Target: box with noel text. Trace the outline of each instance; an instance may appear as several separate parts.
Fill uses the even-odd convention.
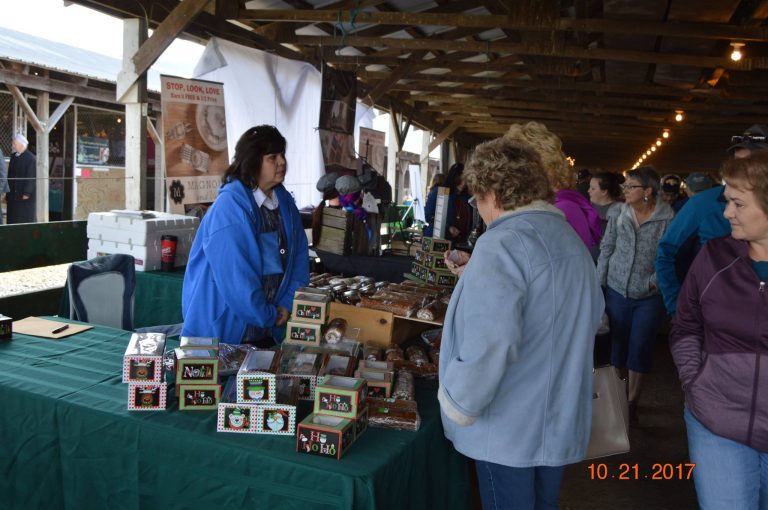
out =
[[[318,381],[315,392],[314,413],[354,419],[365,403],[367,388],[367,383],[365,379],[337,376],[326,376]]]
[[[218,353],[213,350],[183,350],[178,348],[174,350],[176,357],[176,385],[189,384],[216,384],[218,381]]]
[[[163,358],[165,347],[166,334],[158,333],[133,333],[130,339],[123,358],[122,382],[127,383],[148,383],[159,384],[163,382]]]
[[[313,414],[308,416],[298,425],[296,435],[296,447],[298,452],[325,457],[340,459],[354,441],[356,432],[354,420],[346,418],[324,415]]]

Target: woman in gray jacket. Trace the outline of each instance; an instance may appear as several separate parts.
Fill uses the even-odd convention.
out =
[[[613,365],[622,371],[628,369],[630,418],[632,423],[637,424],[637,407],[643,384],[643,376],[651,370],[652,348],[664,310],[661,296],[657,287],[654,262],[659,241],[667,229],[674,215],[672,207],[658,199],[659,185],[659,176],[651,166],[643,166],[629,172],[623,186],[625,201],[618,215],[611,215],[600,248],[597,271],[601,284],[606,290],[606,311],[610,321],[612,348],[611,360]]]

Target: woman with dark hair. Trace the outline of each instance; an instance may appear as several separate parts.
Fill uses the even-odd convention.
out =
[[[606,290],[606,312],[610,321],[612,349],[611,358],[612,365],[623,372],[628,369],[630,420],[635,425],[637,421],[637,408],[645,374],[650,373],[652,349],[664,311],[663,304],[657,285],[654,262],[659,242],[669,225],[674,215],[672,208],[659,197],[660,184],[658,175],[652,167],[644,166],[628,172],[626,182],[623,186],[626,203],[622,204],[618,214],[609,216],[606,230],[601,243],[597,267],[597,273],[601,284]]]
[[[251,343],[263,348],[282,342],[284,325],[288,318],[295,289],[308,283],[308,247],[299,212],[291,196],[282,184],[286,173],[286,140],[274,126],[261,125],[249,129],[238,140],[233,161],[224,174],[218,197],[204,216],[192,246],[183,286],[182,309],[184,320],[182,336],[214,337],[225,343]]]
[[[623,175],[611,172],[599,172],[590,179],[589,190],[588,189],[590,201],[595,209],[598,213],[603,224],[603,231],[607,223],[608,215],[613,211],[617,212],[623,199],[623,191],[621,186],[624,181]]]
[[[765,318],[768,314],[765,288],[768,281],[768,153],[762,152],[745,159],[732,159],[724,163],[722,173],[725,183],[724,196],[727,202],[724,215],[731,225],[731,235],[709,240],[695,259],[686,277],[678,299],[669,339],[670,346],[685,396],[685,418],[691,462],[695,463],[693,474],[699,504],[706,509],[768,509],[768,379],[765,368],[768,352],[768,330]]]
[[[471,220],[468,202],[469,198],[462,176],[465,166],[461,163],[455,163],[449,170],[444,183],[439,186],[449,188],[449,194],[447,216],[447,227],[445,233],[445,238],[461,244],[466,241],[471,229]],[[433,187],[429,192],[425,206],[425,217],[427,224],[423,230],[423,236],[432,237],[434,233],[434,225],[438,191],[438,187]]]

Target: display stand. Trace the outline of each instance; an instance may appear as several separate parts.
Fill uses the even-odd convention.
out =
[[[330,304],[329,318],[341,318],[346,320],[349,328],[360,328],[360,334],[359,338],[362,342],[379,347],[385,347],[392,343],[401,343],[411,337],[416,336],[427,329],[442,326],[441,322],[428,321],[411,317],[396,316],[389,312],[348,305],[336,302]]]

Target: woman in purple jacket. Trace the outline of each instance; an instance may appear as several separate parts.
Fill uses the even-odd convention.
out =
[[[696,258],[687,276],[678,299],[670,339],[670,345],[685,394],[685,417],[695,485],[701,509],[768,509],[768,299],[765,288],[768,280],[768,153],[758,153],[748,159],[728,160],[721,169],[726,185],[724,194],[728,204],[724,215],[731,225],[731,236],[710,240]]]

